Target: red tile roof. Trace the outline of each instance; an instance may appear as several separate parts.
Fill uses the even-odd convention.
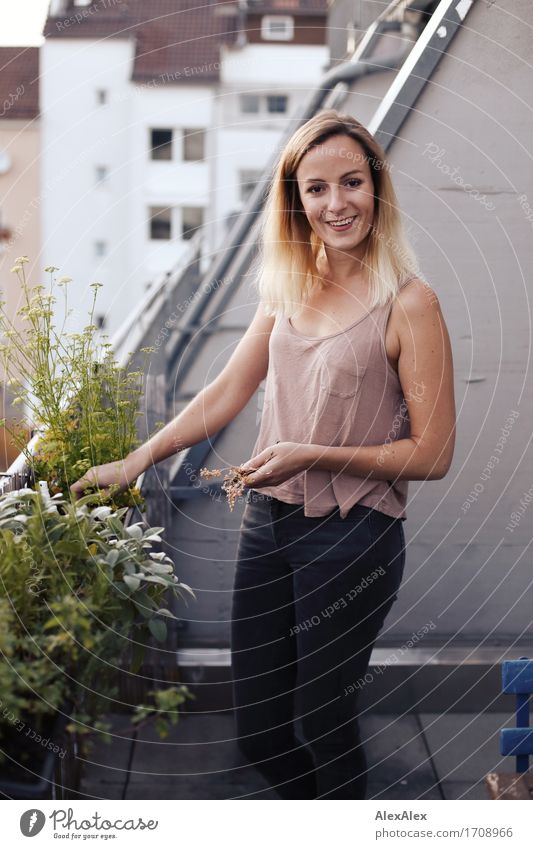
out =
[[[229,0],[126,0],[97,0],[88,6],[74,6],[71,0],[64,16],[48,17],[43,34],[48,38],[135,38],[136,48],[132,79],[145,81],[169,74],[167,80],[201,82],[219,79],[220,45],[233,43],[237,40],[239,23],[237,2]],[[326,14],[328,0],[250,0],[248,13],[284,12],[294,14]]]
[[[161,11],[149,21],[143,20],[138,27],[136,54],[133,79],[144,80],[163,74],[174,74],[177,80],[186,78],[192,81],[218,80],[219,76],[221,45],[236,42],[236,17],[217,16],[216,7],[228,4],[214,3],[199,6],[199,0],[159,0],[150,4]]]
[[[0,120],[9,119],[32,119],[39,115],[39,47],[0,47]]]
[[[43,34],[48,38],[135,38],[136,45],[134,66],[132,76],[133,80],[147,80],[166,73],[177,81],[185,78],[202,82],[208,79],[219,79],[220,44],[235,42],[237,4],[230,4],[221,0],[142,0],[130,0],[126,3],[121,0],[99,0],[86,7],[70,7],[65,15],[47,18]],[[216,14],[222,6],[234,9],[232,16]]]

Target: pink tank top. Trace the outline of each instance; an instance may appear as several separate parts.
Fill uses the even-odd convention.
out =
[[[306,337],[294,329],[289,318],[278,316],[272,329],[269,344],[269,359],[260,429],[251,457],[279,441],[332,446],[382,445],[410,436],[410,428],[407,407],[398,375],[387,360],[385,345],[385,333],[393,301],[376,307],[343,331],[323,337]],[[310,469],[296,475],[279,485],[261,487],[256,490],[288,503],[303,504],[305,517],[322,517],[339,506],[342,519],[356,502],[394,517],[404,519],[408,485],[407,480],[383,481],[334,471]],[[414,278],[410,277],[401,284],[400,289]]]

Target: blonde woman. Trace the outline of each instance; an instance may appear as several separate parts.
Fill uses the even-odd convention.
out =
[[[452,357],[449,338],[437,296],[416,271],[416,259],[404,235],[387,163],[380,145],[356,119],[330,110],[319,113],[295,132],[280,155],[267,198],[259,270],[260,301],[254,319],[222,372],[170,424],[121,462],[93,468],[71,488],[77,495],[88,482],[128,484],[149,466],[221,429],[243,408],[266,376],[264,404],[259,434],[250,459],[242,464],[248,488],[240,536],[233,596],[231,646],[236,729],[239,747],[281,799],[362,799],[367,796],[366,759],[359,732],[357,698],[368,667],[372,648],[401,585],[405,559],[404,527],[408,480],[442,479],[450,467],[456,437]],[[300,718],[304,741],[295,734],[294,719]]]

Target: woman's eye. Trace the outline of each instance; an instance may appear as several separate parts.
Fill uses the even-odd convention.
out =
[[[352,188],[356,188],[360,186],[363,181],[358,178],[352,178],[346,181],[346,185]],[[319,185],[309,187],[308,192],[315,194],[318,192],[314,190],[320,191],[323,187]]]

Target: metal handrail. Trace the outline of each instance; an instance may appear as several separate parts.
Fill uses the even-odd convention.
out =
[[[184,272],[197,256],[201,257],[202,248],[205,238],[205,227],[200,227],[191,239],[184,253],[170,271],[162,273],[141,301],[130,313],[114,333],[110,340],[115,356],[119,357],[120,364],[124,366],[127,355],[123,352],[124,343],[128,340],[128,348],[133,351],[138,343],[135,339],[143,335],[153,313],[159,309],[162,300],[170,296],[179,285]],[[133,333],[133,344],[131,341]]]

